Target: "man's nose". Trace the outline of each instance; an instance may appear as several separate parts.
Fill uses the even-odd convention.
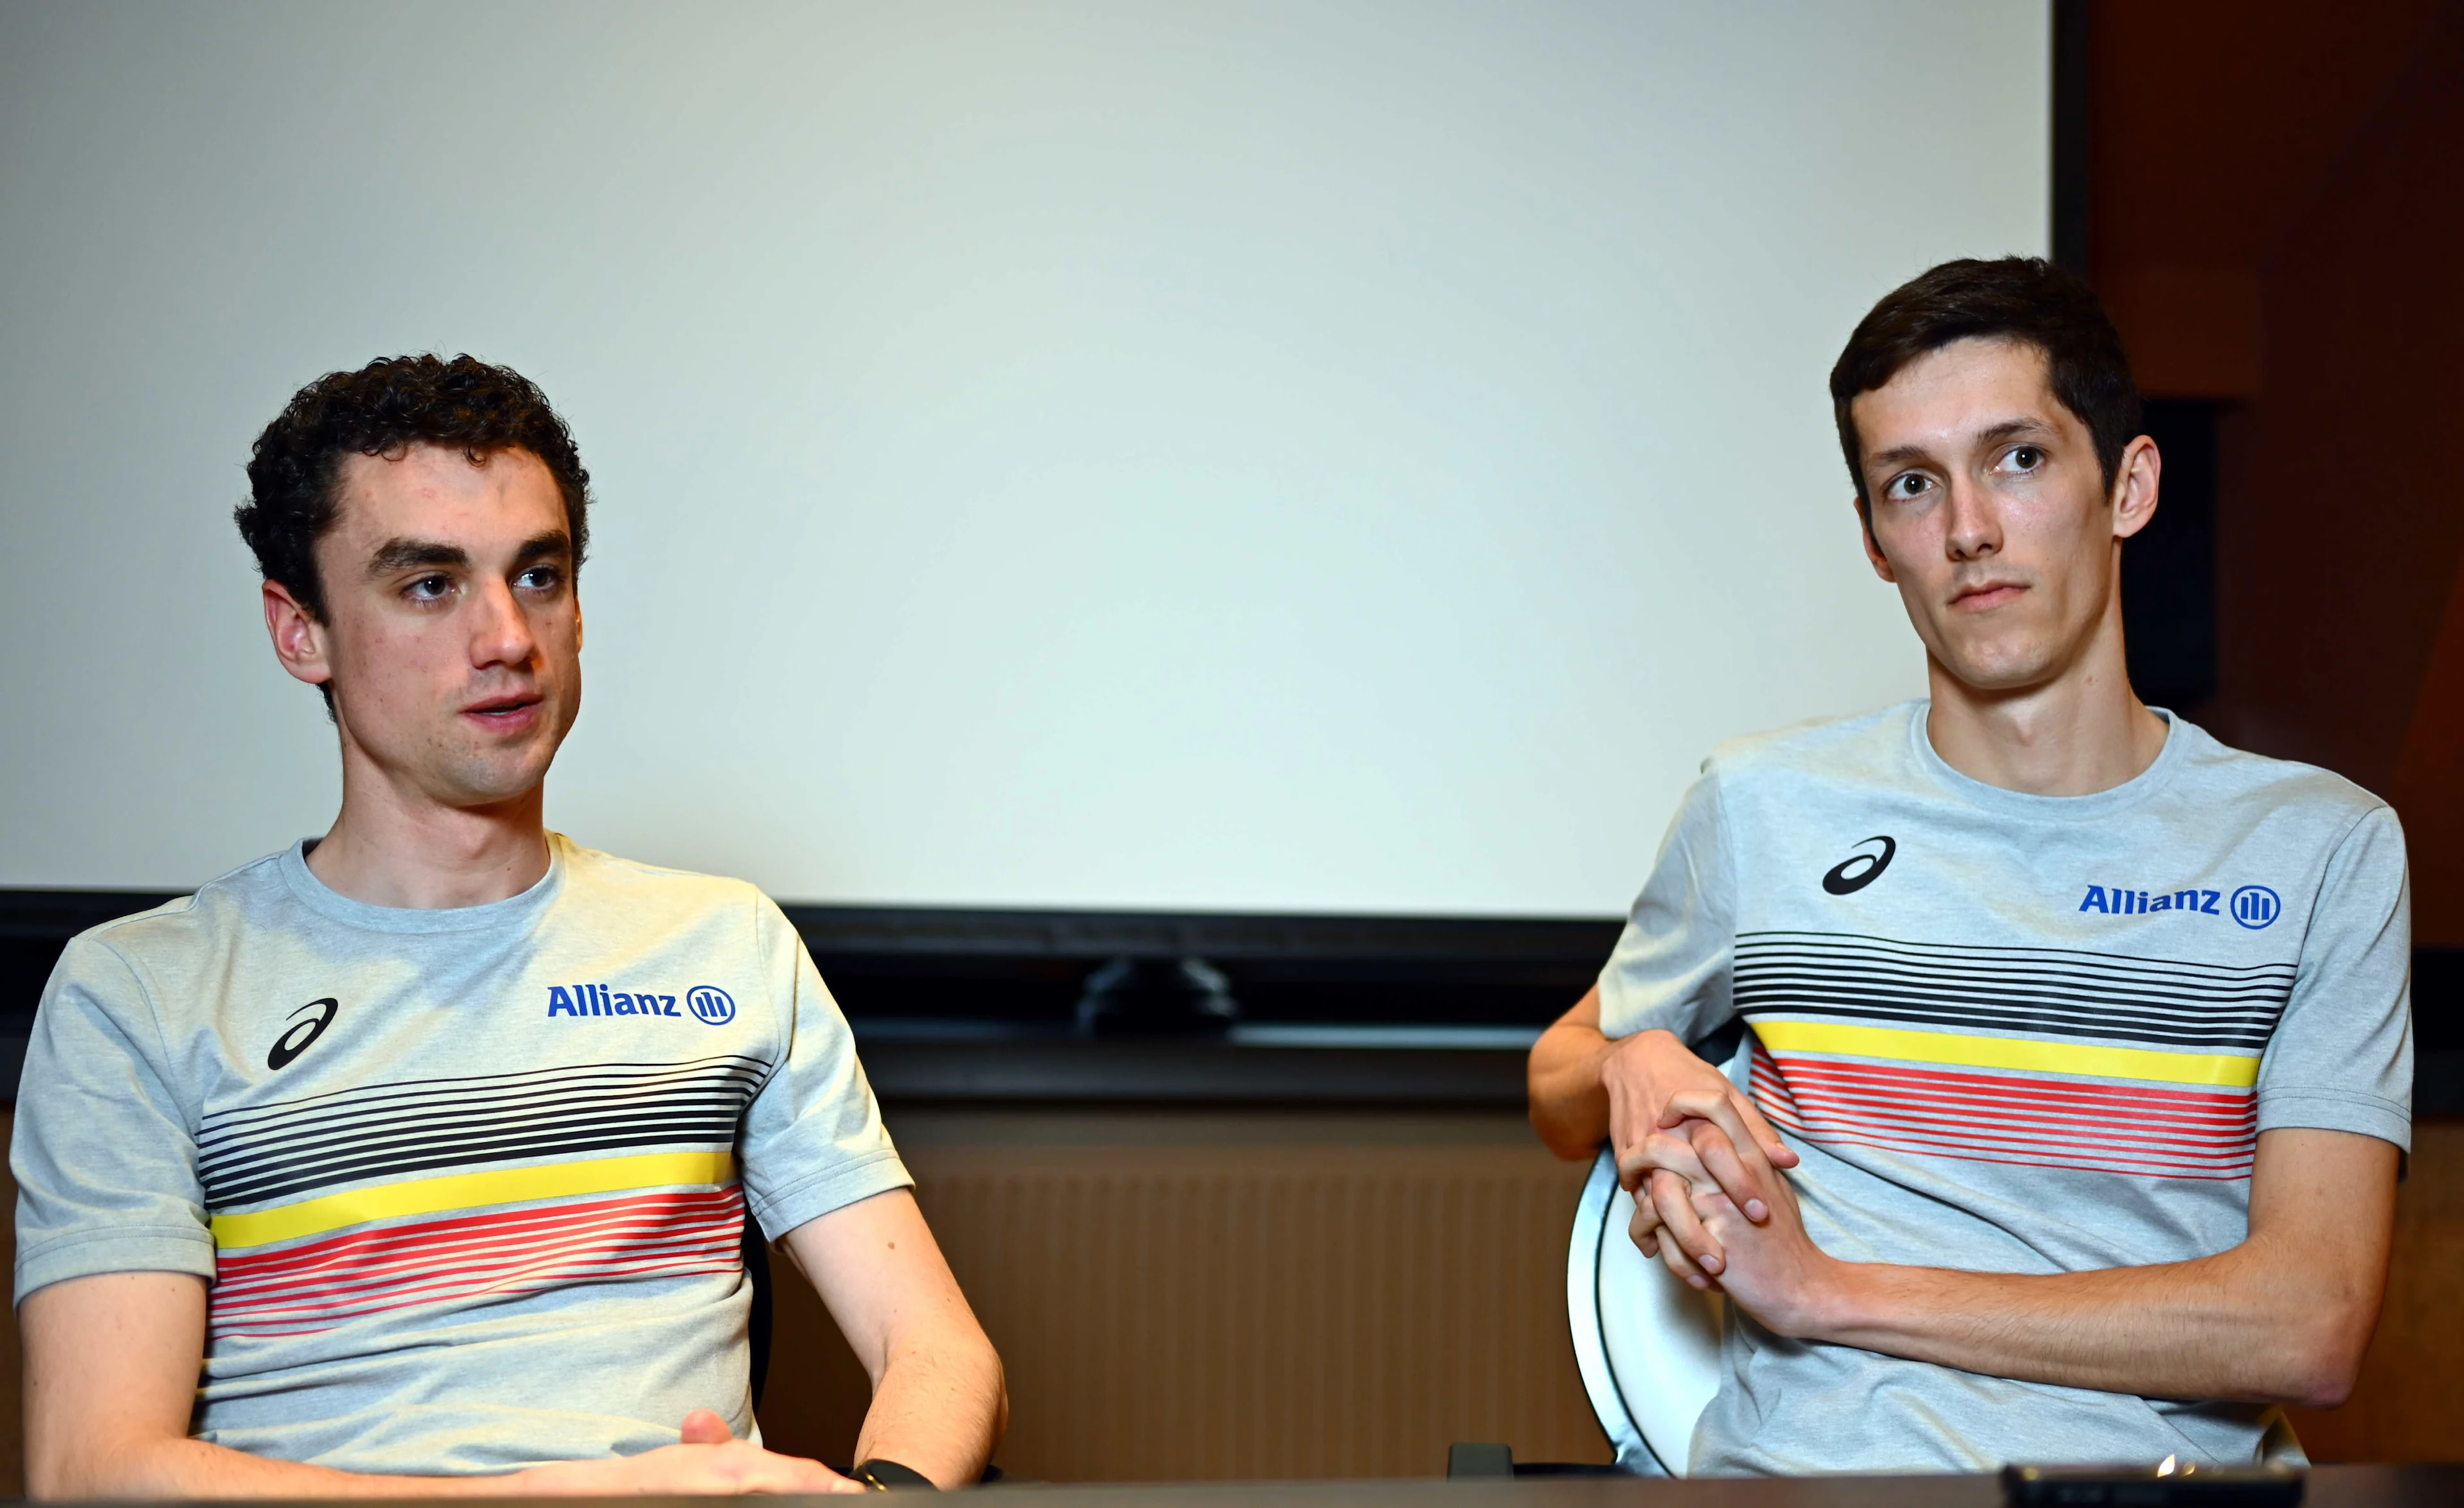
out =
[[[1948,484],[1945,514],[1946,552],[1954,561],[1969,561],[1998,551],[2001,537],[1998,519],[1989,490],[1965,477],[1954,477]]]
[[[529,619],[505,581],[489,581],[476,594],[471,642],[472,660],[475,669],[495,665],[525,666],[536,653],[536,639]]]

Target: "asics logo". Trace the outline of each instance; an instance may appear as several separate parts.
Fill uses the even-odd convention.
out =
[[[1835,897],[1851,895],[1868,886],[1881,876],[1895,855],[1897,842],[1890,836],[1879,835],[1863,840],[1857,847],[1860,851],[1824,874],[1821,880],[1822,888]],[[1864,852],[1872,845],[1881,845],[1877,852]]]

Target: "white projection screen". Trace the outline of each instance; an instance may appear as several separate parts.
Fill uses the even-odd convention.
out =
[[[0,886],[184,888],[326,825],[339,793],[332,730],[266,649],[252,563],[230,522],[250,441],[301,382],[385,353],[469,351],[531,374],[569,418],[595,481],[583,714],[549,782],[550,823],[596,848],[748,877],[790,901],[1292,913],[1604,916],[1624,907],[1699,760],[1722,738],[1920,694],[1924,664],[1895,597],[1862,563],[1823,381],[1846,331],[1879,295],[1937,259],[2047,248],[2050,26],[2044,0],[1720,4],[1537,0],[994,0],[905,4],[9,4],[0,9]]]

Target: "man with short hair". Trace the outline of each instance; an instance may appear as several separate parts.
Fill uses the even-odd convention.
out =
[[[587,478],[563,423],[525,378],[467,357],[385,359],[304,388],[256,442],[240,526],[262,566],[264,619],[283,669],[323,692],[341,744],[342,807],[330,831],[70,942],[44,994],[27,1056],[11,1157],[20,1189],[15,1285],[25,1357],[28,1485],[39,1497],[377,1496],[857,1491],[889,1482],[976,1480],[1006,1417],[1001,1367],[919,1214],[840,1014],[785,917],[753,886],[611,858],[543,828],[542,780],[579,708]],[[746,1211],[815,1285],[874,1383],[855,1480],[760,1448],[749,1399]]]
[[[1725,1375],[1692,1442],[1696,1474],[1985,1470],[2005,1462],[2250,1462],[2295,1453],[2276,1404],[2335,1405],[2350,1391],[2385,1285],[2398,1159],[2409,1126],[2409,911],[2402,832],[2388,807],[2328,772],[2235,751],[2131,692],[2117,588],[2122,546],[2155,512],[2160,470],[2119,339],[2085,285],[2036,259],[1945,263],[1884,298],[1856,329],[1830,380],[1869,561],[1898,590],[1928,657],[1928,699],[1724,745],[1688,792],[1599,984],[1536,1044],[1529,1066],[1532,1120],[1559,1155],[1587,1159],[1605,1136],[1638,1202],[1634,1237],[1695,1287],[1721,1286],[1743,1313],[1725,1337]],[[1745,1036],[1725,1075],[1689,1049],[1742,1020]]]

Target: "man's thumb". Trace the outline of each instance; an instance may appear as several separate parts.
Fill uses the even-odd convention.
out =
[[[715,1411],[707,1408],[691,1410],[684,1418],[681,1429],[681,1443],[693,1445],[715,1445],[729,1443],[733,1438],[732,1431],[723,1418]]]

